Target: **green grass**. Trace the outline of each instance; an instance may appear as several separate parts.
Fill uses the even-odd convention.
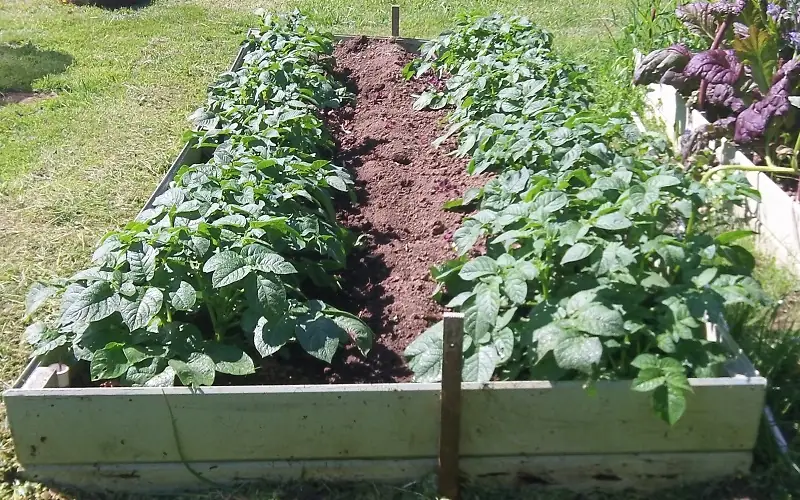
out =
[[[54,92],[57,97],[26,104],[0,106],[0,319],[0,380],[9,385],[25,363],[27,352],[20,342],[23,295],[32,281],[69,273],[84,265],[101,235],[131,219],[149,196],[181,146],[180,136],[187,126],[185,117],[203,102],[206,86],[229,65],[247,28],[257,22],[251,11],[259,7],[279,11],[301,8],[317,24],[339,33],[388,34],[391,0],[355,0],[335,2],[327,0],[156,0],[144,8],[111,10],[63,5],[57,0],[1,0],[0,5],[0,90]],[[448,27],[458,13],[522,13],[554,32],[559,52],[592,65],[598,100],[607,106],[618,101],[629,107],[636,94],[627,83],[626,65],[617,65],[617,55],[607,30],[612,9],[622,12],[625,0],[432,0],[401,0],[401,35],[427,38]],[[240,490],[201,498],[283,499],[288,498],[432,498],[430,483],[400,489],[363,484],[347,489],[316,485]],[[0,432],[0,498],[33,498],[54,495],[36,485],[14,481],[14,457],[9,434],[4,426]],[[729,492],[772,489],[772,476],[759,476],[754,484],[720,486],[704,498],[733,498]],[[469,489],[467,498],[512,498],[512,493]],[[681,490],[666,492],[667,498],[688,498],[694,495]],[[548,494],[548,498],[573,498],[569,495]]]

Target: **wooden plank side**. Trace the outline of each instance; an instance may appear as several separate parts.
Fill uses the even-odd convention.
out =
[[[725,364],[725,369],[729,377],[750,378],[762,376],[749,359],[746,354],[731,335],[727,323],[723,320],[721,325],[706,322],[707,340],[721,343],[728,352],[731,353],[731,357]]]
[[[436,458],[438,435],[438,384],[378,384],[374,385],[210,387],[195,395],[185,388],[70,389],[10,390],[4,396],[20,463],[24,465],[180,461],[175,438],[179,439],[186,461],[364,458]],[[577,382],[502,382],[487,384],[463,384],[461,456],[486,456],[586,453],[729,451],[753,449],[766,385],[764,378],[725,379],[693,379],[694,394],[689,398],[686,415],[672,428],[653,415],[648,395],[631,391],[629,382],[598,383],[596,396],[588,395]],[[173,430],[169,409],[173,412],[177,434]]]
[[[194,395],[184,388],[160,390],[134,389],[57,389],[33,391],[8,391],[5,396],[8,418],[21,464],[45,464],[200,461],[414,457],[436,457],[437,443],[438,385],[407,384],[404,391],[393,385],[381,386],[377,389],[367,386],[338,386],[346,390],[327,390],[317,387],[298,388],[266,387],[209,388]],[[176,439],[180,440],[181,458]]]
[[[693,394],[688,396],[686,413],[677,424],[671,427],[654,415],[649,394],[630,391],[630,382],[598,383],[596,394],[591,396],[576,382],[552,383],[552,390],[514,390],[513,386],[494,385],[491,389],[463,391],[461,456],[536,454],[670,452],[751,450],[755,445],[765,395],[766,381],[761,377],[748,379],[692,379]]]
[[[462,470],[471,483],[562,488],[573,490],[615,490],[626,489],[649,490],[717,479],[738,474],[746,474],[752,461],[748,452],[723,452],[719,453],[693,453],[495,457],[463,459]],[[279,482],[298,480],[318,480],[328,482],[363,481],[398,483],[418,480],[436,471],[436,459],[430,459],[242,462],[211,462],[190,464],[193,471],[207,480],[220,485],[226,485],[254,481]],[[127,464],[107,465],[34,466],[22,471],[26,478],[48,484],[79,487],[91,491],[114,491],[145,494],[208,489],[213,484],[200,480],[181,463]]]
[[[167,190],[174,177],[180,168],[186,165],[191,165],[202,161],[202,150],[196,147],[198,142],[196,138],[192,138],[186,143],[149,198],[140,212],[152,208],[155,199]]]
[[[59,386],[58,381],[56,367],[52,365],[48,366],[37,366],[29,375],[22,386],[23,389],[39,389]]]
[[[674,488],[682,484],[701,482],[748,473],[752,462],[752,454],[748,452],[713,452],[709,453],[692,453],[561,455],[462,458],[462,470],[467,477],[479,482],[496,482],[502,484],[531,485],[539,487],[561,487],[572,490],[652,490],[666,487]]]
[[[10,389],[18,389],[24,386],[35,370],[41,366],[41,356],[30,359],[23,369],[19,376],[15,379],[11,385]]]

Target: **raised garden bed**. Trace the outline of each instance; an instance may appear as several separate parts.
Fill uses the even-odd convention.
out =
[[[4,398],[19,461],[30,478],[91,489],[157,492],[206,487],[239,481],[296,479],[408,481],[435,471],[437,465],[441,383],[407,383],[414,367],[418,381],[432,375],[420,375],[421,358],[405,365],[401,352],[443,309],[425,298],[436,286],[425,279],[424,269],[446,258],[450,238],[466,255],[464,226],[451,235],[448,230],[462,217],[437,210],[442,203],[460,194],[476,180],[462,173],[467,162],[419,147],[438,135],[433,125],[444,116],[442,111],[420,111],[427,106],[444,107],[441,95],[424,92],[409,119],[411,85],[398,76],[419,41],[343,37],[336,54],[360,100],[354,109],[326,112],[326,124],[338,142],[338,159],[354,170],[360,205],[340,208],[337,220],[345,227],[366,231],[369,256],[342,271],[344,289],[326,300],[366,321],[379,336],[369,356],[359,355],[362,346],[349,344],[327,366],[310,357],[330,354],[301,341],[288,360],[266,354],[251,379],[214,378],[189,366],[199,358],[171,359],[172,375],[188,387],[91,387],[99,380],[121,378],[106,365],[92,368],[92,382],[87,381],[79,363],[73,366],[72,387],[66,387],[55,366],[35,359]],[[712,352],[719,342],[730,357],[722,377],[685,379],[683,367],[666,366],[659,377],[638,380],[643,392],[632,391],[630,380],[594,380],[591,395],[582,381],[491,381],[461,384],[460,472],[474,479],[576,488],[652,488],[748,472],[767,385],[724,332],[691,320],[681,330]],[[190,141],[148,204],[147,210],[187,168],[210,155]],[[622,338],[622,315],[582,295],[602,315],[590,335]],[[654,415],[651,390],[658,385],[669,397],[668,424]],[[657,202],[661,186],[668,189],[677,180],[644,172]],[[562,265],[590,258],[592,250],[578,244]],[[618,216],[602,219],[597,226],[612,232],[629,220]],[[490,379],[482,366],[468,375],[469,356],[465,362],[465,379]],[[235,358],[233,365],[217,363],[217,372],[234,375],[242,361]],[[142,329],[139,311],[131,320],[131,332]],[[546,38],[519,22],[524,36]],[[702,272],[707,286],[718,272]],[[552,211],[566,195],[547,202]],[[525,87],[532,94],[545,87],[538,84]],[[602,151],[592,150],[593,158],[602,162]],[[217,273],[219,261],[203,272]],[[248,55],[242,50],[233,69]],[[389,275],[378,274],[383,267],[394,271]],[[581,314],[581,303],[569,306]],[[254,385],[232,385],[241,379]],[[107,345],[96,352],[117,349]],[[381,304],[390,295],[394,303]],[[435,77],[430,83],[441,90]]]
[[[800,275],[800,204],[788,193],[763,172],[745,172],[746,177],[753,187],[760,191],[761,201],[748,200],[747,210],[738,213],[748,219],[753,230],[757,232],[757,244],[759,249],[767,255],[775,258],[776,262]],[[681,94],[672,86],[663,84],[649,84],[646,99],[652,117],[663,123],[665,133],[677,148],[679,138],[685,133],[690,133],[710,123],[702,112],[692,108]],[[724,165],[754,166],[753,162],[743,153],[723,138],[711,144],[717,163]]]

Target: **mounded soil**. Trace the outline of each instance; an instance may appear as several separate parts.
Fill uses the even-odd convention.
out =
[[[0,88],[0,106],[11,104],[28,104],[56,97],[56,93],[50,93],[46,94],[33,92],[17,91],[2,91]]]

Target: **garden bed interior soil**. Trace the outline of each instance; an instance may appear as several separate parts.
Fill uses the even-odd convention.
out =
[[[291,345],[272,356],[262,359],[253,352],[257,365],[256,374],[242,377],[217,374],[215,385],[373,383],[410,381],[412,375],[401,355],[411,341],[433,323],[441,319],[443,308],[431,298],[436,286],[430,276],[430,267],[455,257],[449,240],[464,214],[442,210],[446,201],[462,196],[468,188],[484,185],[486,178],[469,176],[466,171],[467,160],[446,155],[456,147],[453,138],[437,149],[430,144],[444,132],[445,111],[412,110],[414,95],[424,91],[425,83],[404,80],[400,71],[414,56],[392,41],[358,37],[338,43],[334,53],[337,74],[356,96],[355,102],[338,109],[326,111],[325,122],[337,145],[337,163],[350,170],[355,179],[358,204],[340,207],[338,218],[343,225],[367,238],[365,248],[352,254],[342,278],[342,292],[319,298],[339,308],[360,316],[375,333],[375,344],[367,357],[363,356],[353,344],[340,349],[330,365],[312,357],[296,345]],[[74,374],[76,386],[88,383],[87,374]],[[105,381],[104,386],[116,385]]]

